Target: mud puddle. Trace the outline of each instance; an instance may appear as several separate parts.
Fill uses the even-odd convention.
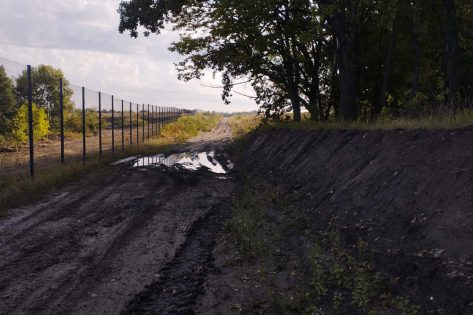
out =
[[[201,169],[205,169],[216,174],[227,174],[229,170],[233,169],[234,165],[228,159],[224,165],[217,159],[215,151],[211,151],[209,152],[187,152],[168,155],[160,154],[151,156],[139,157],[135,156],[120,160],[112,164],[115,165],[128,164],[134,167],[174,167],[192,171],[196,171]]]

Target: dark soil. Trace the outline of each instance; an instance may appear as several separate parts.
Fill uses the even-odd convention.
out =
[[[41,201],[31,205],[9,211],[9,216],[0,222],[0,314],[114,314],[142,309],[155,313],[167,309],[177,309],[192,302],[191,296],[197,295],[210,263],[213,234],[218,230],[234,186],[231,176],[222,177],[205,170],[187,171],[181,168],[155,167],[133,168],[125,165],[111,166],[109,172],[101,178],[90,176],[75,184],[67,186],[47,196]],[[179,147],[180,151],[209,150],[219,150],[230,132],[227,128],[220,128],[220,139],[214,131],[208,141],[201,135],[202,141]],[[160,288],[160,282],[176,291],[178,299],[172,295],[162,295],[156,301],[144,298],[141,306],[142,297],[155,296],[154,288]],[[149,301],[157,303],[150,306]],[[174,277],[179,280],[171,282]]]
[[[220,234],[222,224],[228,214],[237,181],[208,172],[166,168],[115,166],[105,178],[85,178],[80,182],[63,188],[35,204],[12,210],[9,217],[0,221],[0,314],[142,314],[239,313],[245,300],[251,300],[255,310],[263,303],[262,288],[256,278],[261,275],[250,266],[235,267],[227,263],[233,249]],[[268,181],[307,215],[305,219],[314,229],[325,230],[330,223],[335,222],[348,248],[363,238],[374,253],[374,267],[395,284],[393,290],[421,307],[421,314],[473,314],[473,128],[450,131],[401,130],[383,131],[308,131],[270,130],[253,135],[238,164],[252,176]],[[193,143],[179,148],[178,152],[222,149],[221,141],[229,138],[228,126],[223,122],[208,138],[202,137]],[[283,288],[296,281],[299,276],[282,269],[273,278]],[[302,255],[298,238],[287,233],[284,246],[290,246],[289,255]],[[235,279],[246,282],[247,289],[235,290]],[[216,157],[225,165],[228,151],[224,150]]]
[[[334,220],[342,232],[347,245],[355,244],[360,237],[367,241],[370,248],[374,250],[375,268],[395,282],[397,291],[411,298],[413,302],[421,307],[421,313],[447,314],[473,314],[473,129],[429,131],[425,130],[355,131],[304,131],[272,130],[254,135],[243,159],[249,172],[255,176],[267,178],[273,184],[288,192],[294,205],[308,210],[311,214],[308,218],[315,228],[324,229]]]
[[[208,271],[212,269],[213,263],[212,250],[215,244],[215,238],[221,227],[224,220],[223,213],[228,213],[228,211],[221,211],[226,207],[222,205],[218,205],[195,223],[189,232],[186,240],[177,251],[174,258],[163,268],[159,272],[159,280],[146,287],[146,289],[135,297],[128,305],[126,313],[133,314],[194,314],[193,307],[198,296],[203,293],[203,285],[207,277]]]

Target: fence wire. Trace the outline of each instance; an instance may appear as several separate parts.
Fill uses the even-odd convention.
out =
[[[116,152],[122,152],[141,145],[153,137],[159,135],[164,124],[174,121],[181,115],[190,111],[176,108],[137,103],[68,82],[62,75],[50,67],[42,65],[32,68],[28,73],[28,66],[0,57],[0,148],[0,176],[6,176],[20,173],[34,175],[34,167],[43,169],[63,163],[67,164],[79,160],[87,161],[90,157],[98,155],[101,159],[104,154],[112,154]],[[34,131],[33,140],[29,140],[30,130]],[[13,142],[16,146],[13,151],[10,147]],[[7,102],[12,104],[9,113]],[[31,80],[27,81],[30,73]]]

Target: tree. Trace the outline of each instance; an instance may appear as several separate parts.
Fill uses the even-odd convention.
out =
[[[59,116],[60,112],[59,105],[59,80],[63,78],[63,88],[64,112],[66,113],[73,110],[73,105],[71,98],[73,92],[69,85],[69,83],[60,69],[56,69],[48,65],[41,65],[37,67],[33,67],[31,72],[32,80],[32,94],[33,102],[45,110],[49,122],[53,130],[59,130]],[[21,103],[26,103],[28,95],[27,77],[27,73],[25,70],[17,80],[16,85],[16,89],[20,99]]]
[[[208,70],[222,74],[223,99],[226,103],[238,84],[249,81],[256,94],[255,100],[266,117],[278,117],[282,113],[293,110],[295,120],[300,120],[300,109],[306,107],[314,120],[326,120],[336,118],[347,121],[358,120],[372,120],[400,115],[417,116],[458,106],[458,100],[473,96],[473,15],[473,3],[467,0],[435,0],[431,1],[409,0],[259,0],[131,0],[120,3],[120,32],[129,31],[131,36],[137,37],[139,28],[143,27],[145,36],[159,32],[168,22],[181,32],[181,38],[169,48],[185,57],[177,66],[180,80],[199,78]]]
[[[181,10],[176,5],[171,8],[167,5],[172,1],[159,1],[156,6],[149,2],[132,1],[120,3],[121,18],[120,31],[130,30],[131,36],[138,36],[137,27],[142,24],[147,29],[145,36],[151,32],[158,33],[166,21],[171,21],[183,34],[180,41],[172,45],[172,50],[188,57],[178,65],[180,79],[187,80],[200,77],[207,68],[223,74],[223,98],[227,102],[236,81],[251,82],[256,92],[256,100],[269,115],[273,112],[285,112],[289,104],[294,113],[295,120],[300,120],[301,104],[315,107],[317,103],[306,94],[310,92],[314,98],[314,91],[310,89],[301,89],[302,81],[306,82],[318,81],[312,77],[318,75],[314,62],[307,62],[308,59],[301,60],[302,54],[308,55],[310,60],[315,54],[312,48],[317,46],[316,40],[306,34],[315,30],[311,13],[312,1],[302,0],[273,0],[255,1],[245,0],[241,1],[225,0],[211,2],[193,0],[180,2]],[[270,106],[269,102],[274,102],[278,106]]]
[[[19,109],[13,121],[14,128],[12,133],[15,139],[21,142],[27,142],[29,133],[28,114],[28,104],[23,104]],[[33,127],[34,141],[40,140],[47,136],[49,132],[49,123],[44,109],[40,107],[33,103],[32,109],[33,117]]]
[[[14,92],[14,85],[11,79],[7,75],[4,67],[0,65],[0,134],[5,134],[11,131],[12,127],[12,120],[15,115],[16,111],[16,102]]]

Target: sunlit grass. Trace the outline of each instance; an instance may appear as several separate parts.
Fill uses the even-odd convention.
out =
[[[464,109],[457,112],[447,111],[429,114],[418,118],[404,118],[380,119],[370,122],[360,121],[350,122],[334,121],[322,122],[310,120],[308,115],[304,115],[302,122],[298,123],[291,120],[285,120],[274,122],[269,122],[266,126],[271,127],[295,129],[357,129],[361,130],[384,129],[444,129],[461,128],[473,125],[473,109]]]
[[[222,116],[215,115],[211,115],[203,114],[199,113],[194,115],[184,115],[180,117],[177,121],[171,124],[165,125],[161,132],[162,138],[171,140],[174,142],[185,142],[188,138],[197,136],[199,132],[207,132],[212,130],[218,123]]]
[[[228,118],[228,122],[234,136],[238,137],[248,133],[252,131],[258,127],[261,123],[261,117],[251,114],[246,115],[233,115]]]
[[[221,116],[199,114],[194,116],[184,116],[180,118],[175,122],[169,124],[164,127],[160,136],[155,136],[145,143],[141,143],[137,146],[135,145],[131,148],[127,148],[123,153],[120,149],[113,154],[109,151],[105,152],[101,160],[97,152],[92,153],[88,153],[85,166],[83,163],[80,156],[68,156],[66,165],[61,165],[55,160],[48,164],[37,168],[34,180],[23,170],[6,178],[0,178],[0,217],[6,215],[6,209],[23,204],[40,198],[50,191],[75,181],[90,173],[96,174],[99,180],[101,176],[105,176],[111,169],[107,167],[110,163],[119,159],[131,156],[140,155],[154,154],[168,150],[174,145],[183,142],[196,135],[201,131],[210,131],[218,122]]]

